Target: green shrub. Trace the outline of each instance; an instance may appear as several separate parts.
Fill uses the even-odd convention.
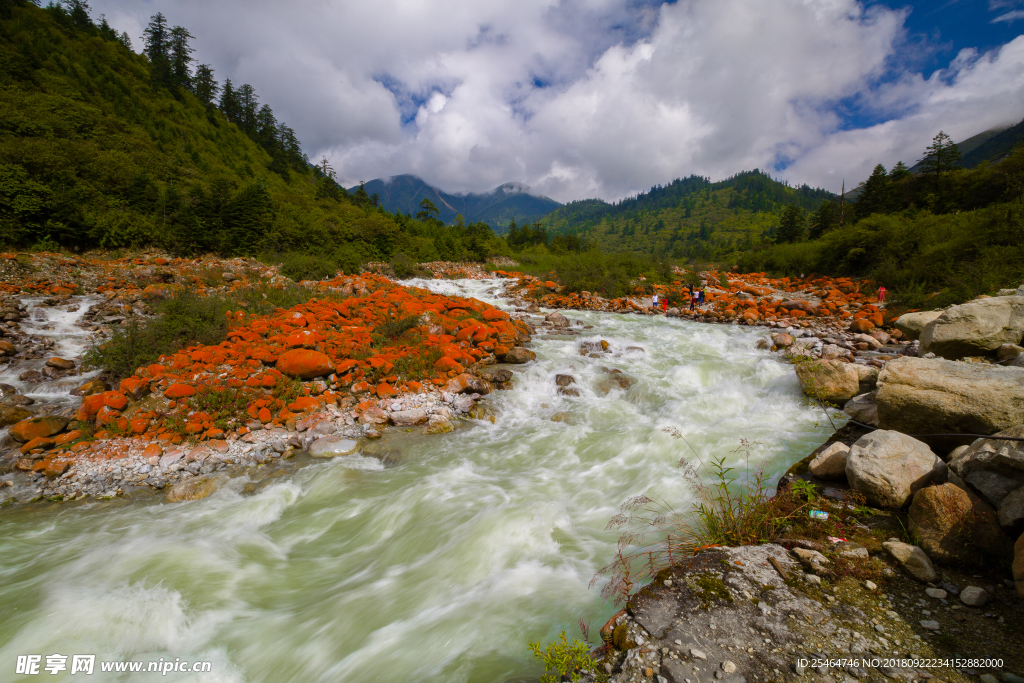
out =
[[[87,364],[102,368],[117,378],[131,376],[138,367],[154,362],[160,355],[172,353],[190,345],[199,344],[211,345],[219,343],[226,338],[229,323],[224,313],[232,308],[232,301],[219,297],[200,297],[192,290],[185,289],[155,306],[157,317],[143,321],[133,319],[123,326],[116,327],[108,341],[89,350],[84,359]]]
[[[416,273],[416,263],[409,256],[402,252],[398,252],[392,259],[390,264],[396,277],[400,279],[407,279],[413,277]]]
[[[292,252],[272,255],[271,259],[281,264],[280,273],[297,282],[304,280],[312,280],[316,281],[330,278],[337,274],[338,268],[334,260],[325,256]]]
[[[542,650],[539,642],[529,644],[530,649],[538,660],[544,664],[545,674],[540,677],[541,683],[557,683],[567,679],[575,683],[582,680],[582,671],[589,671],[595,675],[595,681],[600,682],[608,681],[604,672],[597,671],[591,658],[589,644],[574,639],[570,644],[564,631],[562,631],[559,639],[551,643]]]

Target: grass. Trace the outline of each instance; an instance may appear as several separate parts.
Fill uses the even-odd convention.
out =
[[[569,292],[591,291],[609,298],[621,297],[636,293],[637,288],[648,294],[653,284],[671,282],[674,277],[670,262],[631,253],[608,254],[593,250],[562,255],[554,255],[541,245],[523,251],[517,257],[521,271],[543,279],[555,279]]]
[[[183,289],[155,305],[157,317],[141,321],[133,318],[125,325],[116,327],[108,341],[89,350],[84,359],[85,364],[99,367],[119,379],[132,375],[138,367],[155,361],[160,355],[174,352],[190,345],[199,344],[211,345],[219,343],[226,338],[229,323],[224,313],[231,308],[230,300],[218,297],[201,297],[193,290]]]

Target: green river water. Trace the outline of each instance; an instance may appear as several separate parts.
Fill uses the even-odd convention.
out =
[[[247,494],[242,479],[202,501],[170,504],[158,498],[0,509],[0,680],[128,680],[285,682],[494,682],[535,680],[541,671],[526,642],[552,639],[564,628],[577,637],[581,618],[596,631],[617,608],[587,586],[596,570],[612,559],[618,534],[604,528],[623,500],[642,493],[656,495],[684,510],[691,496],[676,466],[686,446],[660,430],[675,426],[701,454],[732,454],[742,438],[754,442],[753,459],[776,477],[828,437],[822,414],[804,405],[792,367],[755,348],[758,330],[653,317],[567,312],[568,317],[595,326],[578,337],[535,338],[536,363],[517,367],[516,389],[491,396],[497,422],[471,422],[449,435],[390,434],[373,449],[387,458],[363,454],[310,465]],[[211,673],[110,673],[15,676],[18,654],[96,654],[98,660],[202,660],[211,662]],[[498,303],[493,281],[418,283]],[[600,393],[601,366],[620,369],[638,381],[631,389]],[[580,339],[607,339],[613,352],[599,359],[578,356]],[[554,382],[555,373],[573,374],[583,396],[559,397]]]

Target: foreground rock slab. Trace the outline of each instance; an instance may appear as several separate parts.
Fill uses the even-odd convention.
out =
[[[981,299],[950,307],[929,323],[920,335],[921,353],[933,353],[946,359],[955,359],[975,355],[982,355],[995,350],[1004,344],[1019,344],[1024,336],[1024,297],[1012,296],[1004,296]]]
[[[877,430],[862,437],[851,447],[846,463],[846,475],[851,487],[865,495],[868,501],[883,507],[901,508],[914,493],[930,482],[945,482],[947,466],[922,442],[899,432],[883,430]]]
[[[991,434],[1015,425],[1024,424],[1024,368],[1011,368],[971,363],[960,363],[946,360],[902,357],[889,362],[879,375],[876,399],[880,428],[911,434],[964,433]]]

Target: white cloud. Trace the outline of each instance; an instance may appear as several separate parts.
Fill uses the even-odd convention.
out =
[[[789,164],[781,176],[837,190],[843,178],[861,180],[876,162],[914,161],[940,127],[957,139],[1024,117],[1024,37],[988,55],[964,51],[946,69],[929,76],[901,70],[905,13],[874,5],[868,10],[855,0],[684,0],[659,6],[654,0],[405,0],[294,0],[290,3],[166,0],[161,7],[171,23],[187,26],[196,37],[197,59],[213,64],[219,78],[252,83],[279,116],[295,128],[311,158],[326,154],[347,183],[411,171],[449,191],[483,191],[508,180],[522,181],[562,201],[590,196],[614,199],[691,172],[718,178],[743,170]],[[92,0],[93,7],[137,40],[153,6],[126,0]],[[887,123],[843,131],[844,111],[851,109]],[[992,10],[1014,7],[1017,0],[992,0]]]
[[[1024,19],[1024,10],[1012,10],[1001,15],[993,19],[991,23],[1006,22],[1011,22],[1017,19]]]

